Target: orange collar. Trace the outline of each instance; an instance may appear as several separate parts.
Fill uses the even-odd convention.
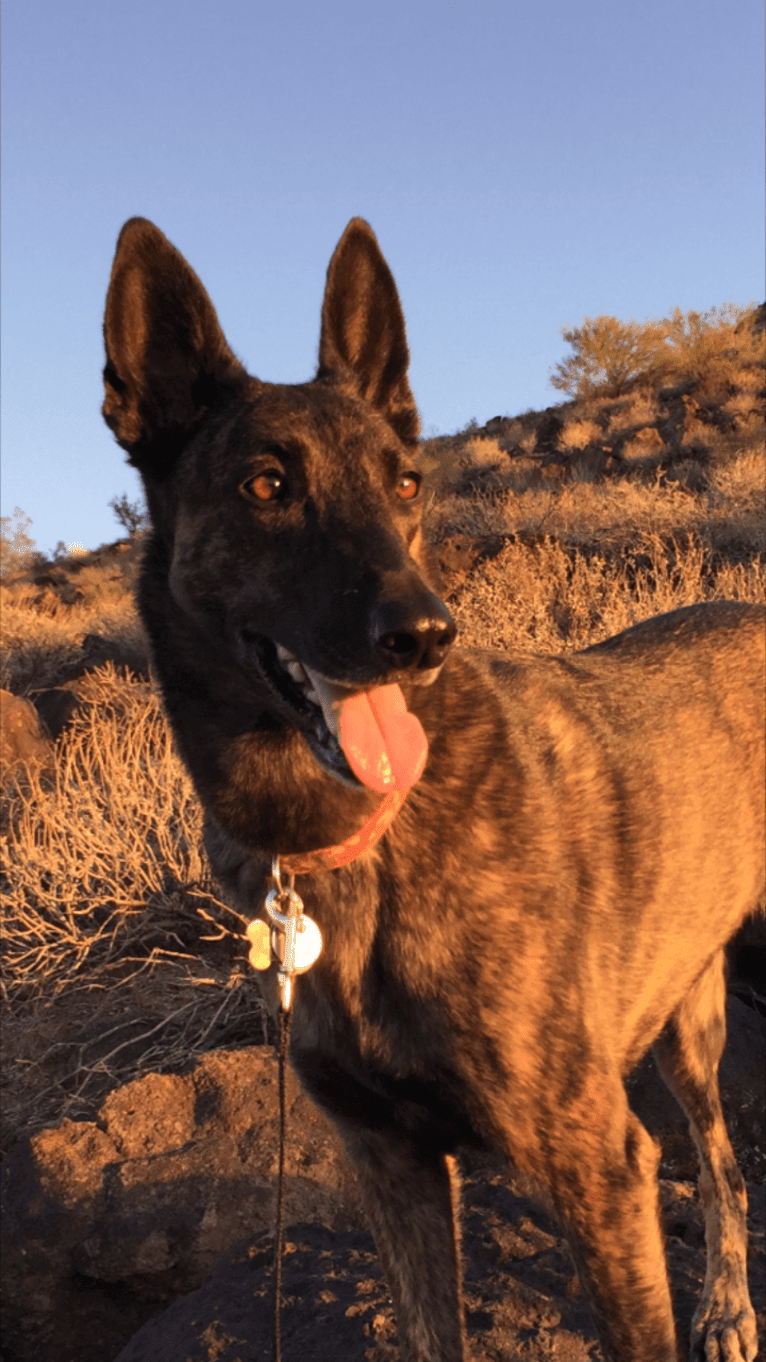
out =
[[[340,844],[301,854],[279,857],[279,868],[290,874],[303,874],[321,870],[335,869],[349,864],[381,838],[404,803],[408,792],[396,789],[387,793],[374,812],[358,832]]]

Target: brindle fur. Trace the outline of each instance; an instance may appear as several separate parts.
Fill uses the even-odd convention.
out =
[[[693,1329],[692,1356],[712,1362],[752,1362],[758,1345],[746,1283],[746,1194],[723,1123],[716,1074],[724,1042],[724,945],[764,897],[764,612],[728,601],[676,610],[574,656],[527,658],[449,648],[454,627],[429,578],[420,538],[420,502],[397,494],[402,474],[417,467],[418,418],[408,383],[405,326],[393,279],[367,223],[351,221],[329,266],[316,379],[290,387],[249,378],[226,344],[208,296],[186,262],[151,223],[133,218],[120,236],[106,309],[105,418],[143,477],[153,524],[138,593],[170,721],[206,811],[206,840],[216,875],[244,914],[260,912],[271,856],[336,844],[360,827],[380,797],[329,774],[310,751],[302,719],[263,679],[253,649],[276,640],[323,674],[362,689],[396,679],[426,730],[431,750],[425,772],[381,843],[347,868],[298,878],[297,887],[325,937],[322,957],[296,985],[291,1057],[306,1089],[333,1118],[354,1160],[397,1312],[402,1359],[411,1362],[457,1362],[465,1357],[454,1152],[462,1142],[489,1141],[546,1188],[566,1228],[606,1358],[616,1362],[672,1362],[677,1349],[658,1209],[656,1144],[629,1108],[623,1080],[649,1046],[689,1119],[700,1154],[709,1266]],[[248,481],[265,468],[282,473],[283,500],[257,501]],[[276,983],[269,973],[263,986],[273,1008]]]

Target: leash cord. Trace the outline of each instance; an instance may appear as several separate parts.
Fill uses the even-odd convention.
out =
[[[286,1117],[286,1072],[289,1041],[291,1011],[279,1008],[280,1040],[278,1062],[279,1122],[278,1180],[274,1258],[274,1339],[273,1362],[281,1362],[281,1318],[282,1266],[284,1231],[284,1164]]]

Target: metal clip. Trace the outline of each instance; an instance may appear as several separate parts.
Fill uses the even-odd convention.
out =
[[[291,874],[289,887],[282,886],[278,856],[274,856],[272,864],[272,876],[275,886],[266,896],[265,909],[274,926],[272,937],[272,950],[280,965],[277,976],[281,995],[281,1005],[284,1012],[289,1011],[292,1000],[292,981],[295,974],[302,973],[309,969],[317,959],[322,949],[322,939],[318,926],[303,911],[303,901],[294,889],[294,875]],[[286,911],[282,912],[276,905],[286,901]]]
[[[282,1010],[286,1012],[290,1009],[292,998],[292,980],[295,970],[295,942],[298,920],[302,913],[303,905],[299,895],[293,890],[294,876],[290,876],[290,887],[286,888],[282,886],[278,856],[274,856],[272,863],[272,877],[276,886],[268,893],[265,902],[265,908],[277,931],[283,937],[280,965],[277,977],[280,989]],[[287,911],[282,913],[276,905],[287,900]],[[280,952],[274,951],[279,958]]]

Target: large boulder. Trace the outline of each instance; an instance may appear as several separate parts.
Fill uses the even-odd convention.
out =
[[[71,1304],[77,1285],[86,1282],[122,1292],[128,1300],[168,1301],[199,1286],[221,1255],[246,1234],[273,1231],[278,1145],[277,1061],[269,1048],[207,1053],[188,1075],[150,1074],[109,1094],[94,1121],[65,1121],[19,1142],[3,1163],[2,1257],[5,1310],[4,1333],[18,1358],[68,1357],[66,1337],[75,1326]],[[337,1229],[357,1229],[363,1224],[355,1177],[330,1123],[306,1097],[291,1072],[287,1078],[286,1223],[311,1222]],[[101,1358],[111,1358],[105,1340]]]
[[[22,765],[45,763],[50,759],[53,747],[43,731],[37,711],[30,702],[5,690],[0,690],[0,768],[3,784],[13,779]]]

